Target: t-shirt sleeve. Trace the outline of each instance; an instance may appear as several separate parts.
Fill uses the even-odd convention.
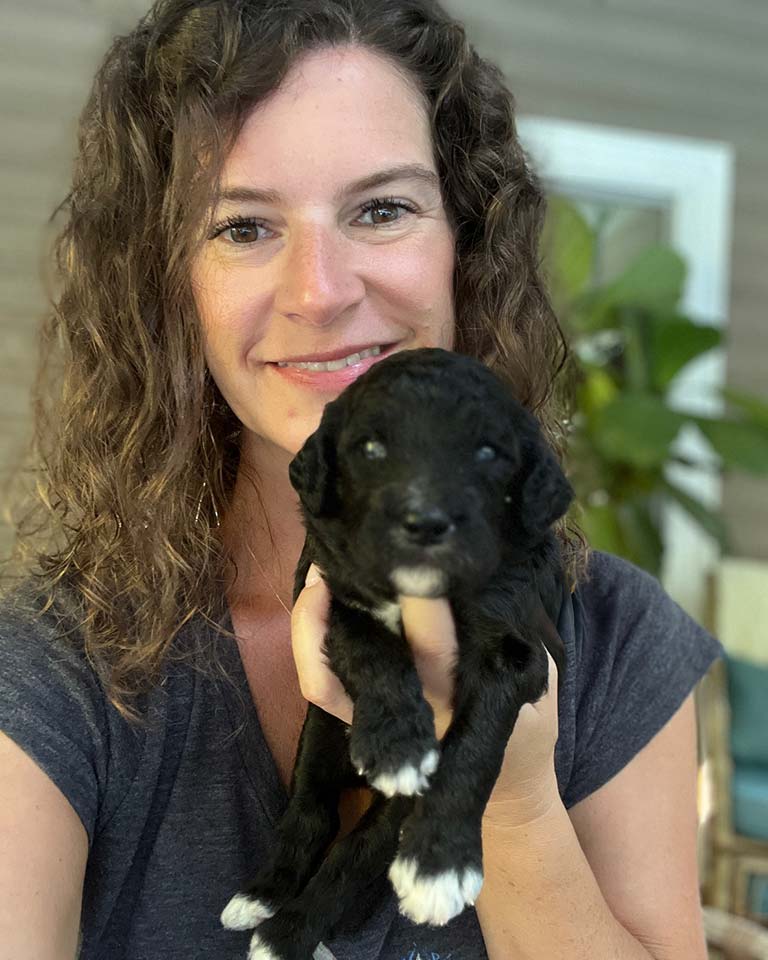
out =
[[[75,636],[67,632],[60,619],[51,612],[38,614],[7,599],[0,608],[0,729],[33,759],[62,792],[79,816],[92,843],[98,813],[100,797],[105,789],[107,760],[107,727],[102,689]]]
[[[582,627],[577,638],[577,683],[576,722],[573,769],[563,800],[568,808],[595,791],[623,769],[669,721],[723,650],[721,644],[675,603],[653,576],[621,558],[595,551],[591,557],[588,580],[578,588],[576,601],[580,606]]]

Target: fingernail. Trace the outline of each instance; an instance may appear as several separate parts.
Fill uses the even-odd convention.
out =
[[[309,567],[305,581],[305,587],[310,587],[317,583],[321,579],[320,570],[313,562]]]

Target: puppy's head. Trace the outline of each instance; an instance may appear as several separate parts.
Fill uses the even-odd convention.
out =
[[[556,519],[565,513],[572,497],[571,488],[540,434],[535,418],[518,403],[507,386],[477,360],[448,351],[427,348],[397,353],[375,365],[326,406],[320,424],[290,464],[290,480],[299,494],[306,527],[323,550],[317,560],[331,574],[350,569],[359,589],[390,597],[400,594],[440,597],[456,589],[471,590],[486,581],[504,560],[522,556],[540,542]]]

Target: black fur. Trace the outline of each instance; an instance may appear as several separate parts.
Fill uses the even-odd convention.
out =
[[[413,894],[401,896],[401,910],[418,922],[443,923],[473,901],[482,867],[481,820],[521,706],[540,698],[547,688],[547,647],[562,676],[565,666],[562,646],[553,625],[564,593],[560,551],[550,527],[568,508],[573,492],[533,418],[515,399],[510,388],[476,360],[436,348],[400,352],[378,363],[325,408],[320,425],[290,464],[290,479],[300,497],[307,538],[296,572],[294,599],[300,594],[310,561],[320,566],[332,595],[326,655],[355,705],[351,728],[310,704],[299,745],[288,808],[280,824],[274,853],[243,892],[276,912],[258,924],[250,956],[303,960],[331,933],[362,889],[398,860],[402,893],[404,864],[412,863],[418,879],[430,879],[455,869],[467,884],[453,897],[447,892],[433,905]],[[401,626],[384,623],[381,606],[397,602],[398,591],[449,598],[459,642],[452,724],[440,745]],[[382,790],[359,826],[325,856],[339,826],[337,804],[343,788],[367,783]],[[393,571],[418,567],[433,570],[433,579],[401,579],[399,591],[392,581]],[[435,772],[417,772],[432,750],[440,760]],[[416,784],[401,774],[410,764]]]

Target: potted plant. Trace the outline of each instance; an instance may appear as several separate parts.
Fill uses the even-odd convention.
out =
[[[569,470],[581,510],[578,520],[593,547],[619,554],[658,576],[662,561],[661,513],[665,501],[675,501],[727,551],[727,532],[721,515],[687,493],[668,477],[667,466],[676,462],[716,471],[738,469],[760,474],[768,474],[768,402],[730,389],[721,391],[734,413],[717,418],[674,409],[667,398],[671,382],[690,361],[722,343],[719,329],[694,322],[679,310],[687,271],[683,259],[669,246],[655,245],[640,252],[613,281],[603,282],[597,274],[597,256],[606,216],[591,225],[574,204],[555,196],[550,201],[542,251],[552,298],[572,346],[576,371],[576,410],[571,427]],[[676,452],[675,441],[684,425],[694,425],[706,440],[713,457],[693,463]]]

